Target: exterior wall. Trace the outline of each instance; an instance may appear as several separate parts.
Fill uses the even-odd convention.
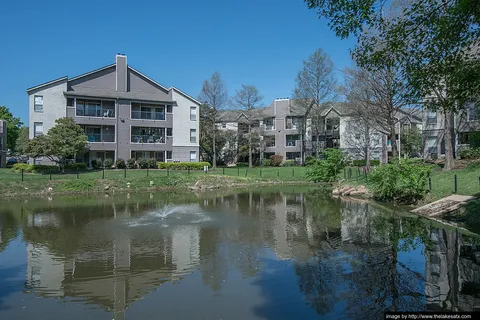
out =
[[[8,149],[7,144],[7,122],[3,120],[0,120],[0,168],[2,168],[6,167],[6,158]]]
[[[128,71],[128,81],[127,83],[128,91],[137,92],[153,93],[156,94],[161,93],[159,92],[166,94],[167,92],[165,90],[145,79],[140,75],[134,71],[130,69]]]
[[[354,159],[361,160],[365,159],[358,151],[360,146],[365,145],[365,141],[361,137],[360,139],[356,139],[355,135],[359,133],[353,128],[349,127],[349,121],[356,121],[351,117],[345,116],[340,118],[340,149],[347,153]],[[382,151],[382,135],[378,131],[372,130],[370,137],[371,141],[370,146],[371,153],[370,154],[372,160],[380,160]]]
[[[29,137],[31,140],[34,136],[34,122],[43,122],[43,133],[46,134],[50,128],[52,128],[55,124],[55,120],[66,116],[66,99],[63,92],[67,90],[67,81],[59,82],[35,91],[29,92]],[[43,96],[43,112],[34,112],[34,96],[36,95]]]
[[[442,142],[444,134],[444,117],[443,113],[439,112],[436,113],[436,121],[434,122],[428,121],[428,111],[425,110],[423,113],[423,137],[424,147],[423,158],[428,159],[434,157],[435,153],[440,158],[444,153],[444,147]],[[428,144],[429,138],[435,138],[435,143],[431,148]]]
[[[74,91],[80,88],[88,88],[105,89],[116,90],[115,84],[116,82],[116,69],[115,65],[98,72],[73,80],[69,81],[69,91]]]
[[[173,140],[172,144],[173,150],[173,161],[190,161],[190,151],[196,151],[197,155],[197,161],[199,161],[200,156],[199,151],[200,125],[199,127],[200,106],[199,104],[186,97],[175,89],[172,89],[172,98],[178,105],[173,107]],[[190,109],[193,105],[197,108],[197,116],[195,121],[190,120]],[[196,129],[197,139],[195,143],[190,142],[190,129]]]

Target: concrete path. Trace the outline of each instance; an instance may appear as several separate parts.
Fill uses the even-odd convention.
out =
[[[446,197],[423,206],[415,209],[410,212],[414,213],[429,217],[433,217],[440,216],[446,213],[451,212],[460,208],[464,204],[477,198],[473,196],[455,195],[450,196]]]

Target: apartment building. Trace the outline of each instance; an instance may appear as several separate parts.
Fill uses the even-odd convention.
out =
[[[254,154],[254,163],[267,159],[274,154],[282,155],[284,160],[294,160],[301,163],[302,153],[302,142],[305,146],[305,156],[316,156],[321,149],[330,148],[339,148],[350,154],[352,158],[363,159],[358,147],[363,139],[356,127],[352,125],[355,121],[348,112],[346,105],[342,103],[325,103],[311,116],[304,120],[302,109],[295,105],[295,101],[291,99],[276,99],[269,106],[252,111],[230,110],[222,112],[218,118],[217,125],[220,130],[233,130],[238,132],[239,142],[243,134],[248,133],[248,124],[250,123],[253,131],[260,135],[260,143]],[[382,142],[380,133],[372,131],[373,136],[370,148],[372,155],[372,159],[379,159],[381,155]],[[306,132],[304,138],[302,134],[302,125],[306,120]],[[238,147],[238,146],[228,146],[228,150]]]
[[[83,128],[90,144],[90,151],[83,155],[76,155],[75,161],[89,163],[94,159],[105,159],[154,158],[159,162],[176,161],[199,161],[199,115],[200,102],[175,87],[166,88],[139,71],[127,64],[127,56],[118,53],[115,58],[115,63],[72,78],[66,76],[27,89],[29,101],[30,138],[47,133],[55,124],[55,120],[62,117],[70,117]],[[45,163],[47,159],[31,159],[36,163]]]
[[[4,168],[6,167],[6,163],[7,149],[8,151],[7,144],[7,122],[3,120],[0,120],[0,168]]]

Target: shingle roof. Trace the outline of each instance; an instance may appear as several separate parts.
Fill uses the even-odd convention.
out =
[[[136,100],[146,101],[163,102],[174,102],[167,94],[162,95],[149,93],[139,92],[119,92],[114,90],[104,89],[90,88],[78,87],[73,91],[68,91],[64,92],[65,95],[70,96],[94,97],[103,98],[111,98],[115,99],[117,98],[121,99]]]

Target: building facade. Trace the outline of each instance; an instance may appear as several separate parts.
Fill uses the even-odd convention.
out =
[[[3,120],[0,119],[0,168],[5,168],[6,166],[6,158],[8,149],[7,146],[7,122]]]
[[[89,163],[95,159],[107,159],[154,158],[159,162],[176,161],[199,161],[199,114],[200,103],[189,95],[174,87],[166,88],[130,66],[125,55],[117,54],[114,64],[71,78],[64,77],[27,89],[29,100],[30,139],[48,132],[55,124],[55,120],[64,117],[70,117],[83,128],[88,138],[90,149],[85,155],[76,155],[75,161]],[[46,159],[31,159],[36,163],[45,163]]]

